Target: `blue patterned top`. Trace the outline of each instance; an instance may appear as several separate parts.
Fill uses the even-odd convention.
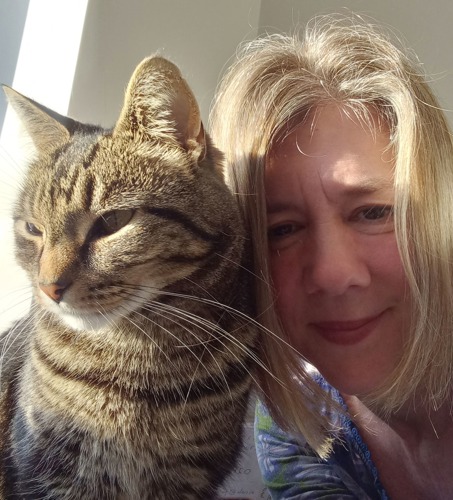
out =
[[[380,482],[377,470],[371,459],[370,453],[353,422],[344,415],[337,415],[340,429],[334,438],[333,450],[327,459],[320,459],[307,443],[290,435],[278,427],[263,404],[259,403],[256,410],[255,423],[255,439],[258,461],[264,481],[273,499],[284,500],[310,500],[314,499],[333,500],[355,499],[366,500],[388,500],[389,498]],[[345,404],[339,393],[322,378],[317,381],[346,409]]]

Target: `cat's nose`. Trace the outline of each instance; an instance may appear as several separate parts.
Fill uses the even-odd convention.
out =
[[[57,303],[58,303],[62,300],[63,294],[68,287],[68,285],[60,282],[48,284],[40,283],[39,285],[40,289],[50,298]]]

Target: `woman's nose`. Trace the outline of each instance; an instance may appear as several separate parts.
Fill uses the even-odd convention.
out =
[[[305,276],[307,293],[325,293],[332,296],[344,294],[350,287],[367,287],[370,282],[370,274],[366,259],[361,251],[359,238],[354,238],[354,231],[346,225],[333,223],[326,224],[311,235],[312,239],[308,253],[305,268]]]

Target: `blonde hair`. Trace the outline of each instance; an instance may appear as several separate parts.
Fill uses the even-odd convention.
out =
[[[386,384],[368,397],[367,402],[383,416],[396,411],[408,398],[424,389],[424,403],[434,409],[445,401],[451,392],[453,364],[453,147],[446,119],[428,85],[417,60],[398,47],[389,35],[356,17],[326,16],[314,19],[300,36],[272,35],[255,40],[244,47],[220,84],[211,115],[211,132],[215,142],[226,155],[228,183],[236,193],[254,245],[254,267],[259,320],[279,338],[286,339],[274,310],[267,259],[266,212],[263,180],[267,157],[274,143],[294,125],[303,121],[310,111],[328,102],[335,102],[365,120],[370,120],[370,109],[390,128],[391,144],[395,157],[395,200],[396,236],[413,303],[413,320],[403,358]],[[308,375],[299,355],[283,341],[277,342],[273,335],[265,335],[260,353],[279,383],[264,369],[260,374],[263,392],[273,415],[284,428],[303,434],[311,446],[321,454],[327,450],[328,420],[318,409],[329,401]]]

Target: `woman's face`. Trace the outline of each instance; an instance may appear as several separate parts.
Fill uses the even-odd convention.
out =
[[[391,372],[401,358],[410,312],[406,292],[407,287],[394,233],[393,210],[394,199],[392,151],[388,149],[389,134],[385,127],[371,129],[333,104],[318,109],[315,114],[274,148],[268,162],[265,181],[267,205],[271,272],[276,292],[278,312],[292,344],[337,388],[345,394],[364,395],[377,388]]]

